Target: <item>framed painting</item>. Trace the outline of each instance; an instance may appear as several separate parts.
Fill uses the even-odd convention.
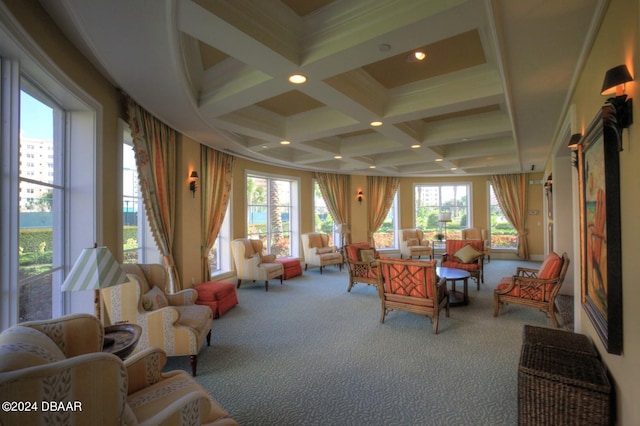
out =
[[[621,253],[620,191],[619,157],[620,131],[616,124],[614,109],[609,105],[605,105],[596,116],[578,145],[578,164],[580,184],[581,253],[582,291],[581,298],[582,306],[597,332],[608,352],[614,354],[622,354],[622,286]]]

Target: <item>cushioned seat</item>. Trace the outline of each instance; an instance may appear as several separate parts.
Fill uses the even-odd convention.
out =
[[[329,245],[329,235],[324,233],[310,232],[301,235],[302,246],[304,255],[305,267],[306,271],[309,265],[319,266],[320,272],[322,274],[324,266],[333,265],[338,265],[341,271],[342,268],[343,258],[342,253],[339,253],[336,246]]]
[[[195,304],[198,294],[195,289],[187,289],[171,294],[166,293],[168,275],[165,267],[159,264],[125,264],[121,266],[128,275],[130,282],[117,286],[104,289],[100,293],[104,302],[108,325],[123,322],[141,325],[142,331],[136,350],[141,350],[150,347],[158,347],[164,350],[168,356],[189,356],[193,375],[196,376],[197,364],[197,355],[206,340],[209,346],[214,313],[207,307]]]
[[[468,271],[476,282],[478,291],[480,288],[480,282],[484,283],[484,277],[483,272],[484,242],[480,240],[446,240],[446,252],[442,255],[441,266],[451,268],[460,269]]]
[[[345,261],[347,265],[349,273],[349,282],[347,291],[349,292],[356,283],[362,283],[377,286],[378,281],[377,266],[376,261],[379,257],[378,253],[370,243],[366,242],[348,244],[344,247],[345,257]]]
[[[561,256],[552,251],[545,259],[539,270],[528,268],[518,267],[515,275],[502,278],[494,291],[494,316],[498,315],[500,307],[504,304],[515,304],[537,308],[548,314],[554,326],[560,327],[555,314],[556,309],[555,299],[561,287],[570,262],[566,253]]]
[[[198,293],[196,304],[209,306],[213,312],[214,318],[218,318],[236,305],[238,304],[236,289],[234,284],[232,283],[213,281],[205,282],[193,287]]]
[[[282,264],[284,269],[284,279],[286,280],[297,276],[302,275],[302,270],[301,263],[299,258],[289,257],[285,257],[281,258],[277,258],[275,261]]]
[[[162,372],[166,362],[166,353],[157,347],[144,349],[123,361],[115,355],[103,352],[104,327],[95,316],[87,314],[75,314],[49,320],[27,322],[10,327],[0,334],[0,400],[5,401],[17,401],[37,403],[37,410],[5,412],[0,415],[2,425],[34,425],[38,424],[83,425],[171,425],[202,424],[221,426],[238,425],[225,410],[186,372],[179,370]],[[64,403],[65,409],[72,403],[72,410],[45,410],[42,404],[47,403]]]
[[[254,281],[259,280],[265,282],[265,291],[269,290],[269,280],[275,278],[280,278],[280,283],[283,283],[284,268],[281,263],[276,262],[276,256],[273,254],[263,254],[263,244],[261,240],[256,240],[245,238],[241,238],[232,241],[231,246],[237,277],[237,288],[240,288],[242,280],[250,280]]]
[[[401,250],[400,258],[406,257],[411,258],[416,255],[419,259],[422,256],[428,256],[431,260],[433,257],[433,248],[430,243],[430,242],[425,236],[422,230],[415,228],[411,228],[409,229],[401,229],[399,234],[400,244],[400,252]]]

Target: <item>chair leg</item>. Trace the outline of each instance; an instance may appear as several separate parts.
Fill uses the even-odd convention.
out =
[[[548,311],[549,311],[550,317],[554,326],[557,328],[561,327],[560,326],[555,314],[555,303],[552,303]]]
[[[320,269],[320,273],[322,276],[323,271],[323,267],[321,264]]]
[[[432,319],[432,328],[433,334],[437,334],[439,322],[439,315],[434,315]]]
[[[268,280],[265,280],[265,291],[269,292],[268,291],[268,287],[269,285]]]
[[[499,296],[495,293],[494,294],[494,309],[493,316],[496,317],[497,317],[499,312],[500,306]]]
[[[197,364],[197,355],[190,355],[189,359],[192,371],[192,376],[194,377],[196,376]]]
[[[212,332],[210,329],[206,337],[207,345],[208,346],[210,346],[211,336]]]
[[[238,279],[237,286],[237,288],[240,288],[241,283],[241,279]]]

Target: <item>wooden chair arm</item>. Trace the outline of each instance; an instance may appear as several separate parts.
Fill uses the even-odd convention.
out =
[[[526,277],[537,278],[537,276],[538,270],[531,268],[522,267],[518,267],[514,276],[519,276]]]

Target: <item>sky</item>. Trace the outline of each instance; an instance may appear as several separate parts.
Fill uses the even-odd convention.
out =
[[[20,108],[20,124],[21,136],[25,138],[38,139],[52,139],[53,129],[53,109],[35,99],[23,91],[21,91]]]

